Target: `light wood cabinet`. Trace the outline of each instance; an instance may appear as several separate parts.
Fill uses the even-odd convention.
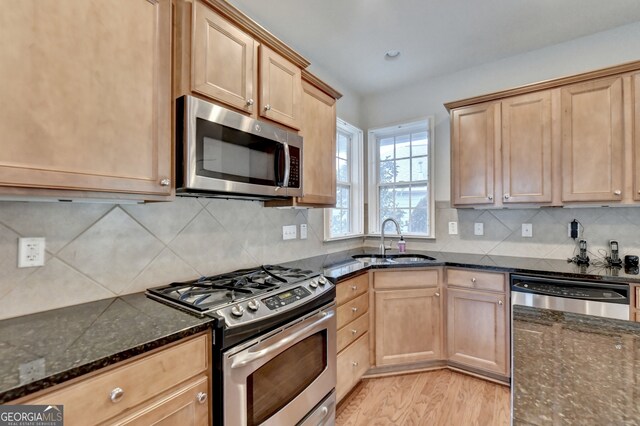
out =
[[[633,91],[633,109],[634,113],[633,120],[634,125],[633,144],[634,157],[633,172],[633,199],[636,201],[640,201],[640,73],[633,75],[632,79]]]
[[[451,115],[451,144],[452,156],[451,160],[452,176],[452,200],[454,205],[494,205],[494,151],[496,144],[496,134],[494,126],[496,122],[496,113],[500,107],[500,103],[487,103],[454,110]]]
[[[172,194],[172,153],[171,52],[172,0],[116,0],[109,2],[97,0],[50,2],[23,0],[0,13],[0,99],[0,125],[3,141],[0,153],[0,193],[15,195],[44,195],[45,189],[65,192],[67,198],[86,198],[89,191],[93,197],[124,198],[126,194],[133,194],[135,199],[165,199]]]
[[[375,308],[376,312],[375,329],[375,358],[377,367],[391,365],[406,364],[423,361],[442,359],[442,347],[441,297],[439,288],[424,289],[393,290],[387,291],[375,291]]]
[[[369,317],[368,307],[369,303],[369,274],[364,274],[341,282],[336,285],[337,305],[337,378],[336,392],[338,402],[359,382],[370,366]]]
[[[501,137],[502,159],[502,202],[506,204],[526,202],[527,203],[548,203],[552,201],[552,124],[551,91],[547,90],[511,98],[502,102],[502,133]]]
[[[259,52],[260,74],[260,115],[264,117],[298,130],[301,128],[301,111],[302,89],[301,70],[289,61],[264,45],[260,45]]]
[[[91,374],[54,387],[14,402],[21,404],[64,404],[64,422],[70,424],[97,424],[105,422],[119,424],[169,424],[202,425],[210,424],[211,412],[210,390],[211,346],[209,333],[199,335],[151,352]],[[174,419],[179,423],[171,423]],[[90,419],[86,413],[91,413]]]
[[[562,156],[563,188],[562,201],[618,201],[622,199],[623,185],[623,159],[624,141],[622,83],[622,77],[612,77],[570,85],[562,89]]]
[[[449,361],[453,361],[460,364],[505,376],[509,376],[508,343],[508,301],[505,294],[447,288],[447,352]]]
[[[230,23],[200,1],[196,1],[194,5],[193,22],[194,29],[193,48],[191,57],[193,73],[193,91],[249,113],[253,112],[257,105],[257,95],[254,91],[257,77],[257,42],[249,35]]]

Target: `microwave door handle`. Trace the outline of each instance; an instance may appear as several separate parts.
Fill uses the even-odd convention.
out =
[[[268,356],[274,352],[278,351],[282,348],[287,346],[298,339],[307,335],[313,330],[324,323],[328,321],[335,315],[333,310],[320,313],[321,318],[306,326],[279,340],[275,343],[257,351],[253,352],[248,352],[237,356],[233,361],[231,365],[232,369],[243,367],[257,360]]]
[[[283,143],[285,159],[285,167],[283,183],[283,187],[285,187],[285,188],[289,186],[290,170],[291,162],[290,155],[289,146],[287,143]]]

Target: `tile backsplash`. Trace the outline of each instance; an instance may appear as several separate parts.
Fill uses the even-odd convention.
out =
[[[19,202],[0,202],[0,319],[141,291],[150,287],[261,264],[278,263],[362,246],[362,239],[323,243],[323,217],[321,209],[302,210],[263,208],[260,202],[211,199],[179,198],[174,202],[131,205]],[[46,265],[38,268],[17,268],[17,237],[46,237]],[[308,239],[282,241],[282,225],[308,223]]]
[[[276,263],[362,247],[363,238],[327,243],[323,242],[323,211],[319,209],[301,210],[265,208],[258,202],[212,199],[179,198],[173,202],[136,205],[0,202],[0,319],[141,291],[149,287],[262,264]],[[567,224],[575,218],[583,224],[592,258],[598,257],[598,249],[605,249],[611,238],[619,241],[622,254],[640,254],[640,208],[552,208],[509,210],[453,210],[446,201],[436,203],[436,240],[408,240],[408,249],[561,259],[573,256],[576,243],[567,236]],[[46,265],[38,268],[17,268],[17,238],[22,237],[46,237]],[[282,225],[308,223],[308,239],[282,241],[281,232]],[[521,238],[521,223],[533,223],[533,238]],[[484,223],[484,236],[475,236],[472,230],[475,222]],[[448,235],[448,221],[457,221],[459,235]],[[367,239],[363,245],[374,247],[378,244],[375,239]]]

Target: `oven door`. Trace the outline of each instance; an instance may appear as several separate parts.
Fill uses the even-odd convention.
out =
[[[332,304],[304,318],[223,353],[224,424],[228,426],[245,425],[274,425],[295,424],[301,421],[321,402],[332,392],[336,384],[336,330],[335,305]],[[326,418],[317,423],[324,425],[334,425],[334,420],[329,414],[334,411],[328,410]]]

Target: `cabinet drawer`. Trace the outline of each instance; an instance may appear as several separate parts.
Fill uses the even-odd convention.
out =
[[[337,400],[339,401],[354,387],[369,368],[369,333],[365,333],[364,335],[337,356],[337,379],[336,388]]]
[[[357,339],[367,332],[369,327],[369,315],[363,315],[355,320],[349,323],[342,328],[338,330],[337,335],[337,351],[338,353],[348,346]]]
[[[363,275],[356,277],[340,283],[336,285],[336,302],[338,306],[342,305],[348,301],[354,299],[362,294],[367,291],[368,287],[368,274],[363,274]]]
[[[475,270],[452,269],[448,267],[447,272],[447,285],[482,290],[501,292],[505,292],[505,275],[500,273],[482,272]]]
[[[421,270],[399,271],[376,271],[374,274],[374,287],[377,289],[415,288],[437,287],[439,283],[439,270],[434,269],[432,270]]]
[[[350,322],[366,313],[368,309],[369,297],[368,292],[358,297],[341,306],[337,310],[337,328],[340,329],[341,328]]]
[[[88,414],[92,423],[99,423],[122,413],[160,393],[175,387],[182,382],[207,370],[209,353],[207,345],[208,339],[204,335],[144,357],[138,360],[66,386],[22,403],[47,405],[60,404],[64,405],[64,416],[65,424],[87,424]],[[123,391],[120,401],[114,402],[110,399],[111,394],[117,387]]]

